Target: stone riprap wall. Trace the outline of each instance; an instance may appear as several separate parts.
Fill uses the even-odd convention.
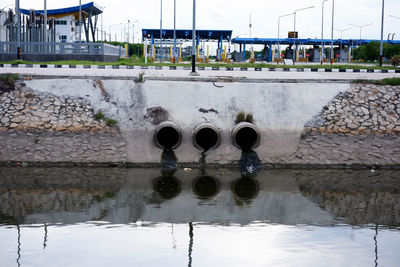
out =
[[[320,113],[306,124],[297,150],[290,161],[301,163],[315,163],[318,158],[320,164],[330,164],[334,163],[345,164],[361,164],[392,165],[400,163],[400,86],[381,86],[370,84],[352,84],[350,90],[340,93],[322,109]]]
[[[11,131],[44,131],[51,132],[55,131],[60,132],[64,131],[71,132],[85,132],[119,133],[114,127],[107,126],[105,119],[96,120],[94,111],[89,100],[72,96],[60,97],[55,96],[49,93],[43,93],[30,90],[22,86],[19,89],[4,93],[0,97],[0,132]]]
[[[108,125],[106,118],[96,119],[94,110],[89,100],[79,97],[69,96],[59,97],[49,93],[43,93],[26,88],[23,84],[19,84],[16,89],[0,95],[0,141],[2,148],[0,152],[1,161],[56,162],[126,162],[126,143],[120,134],[118,128],[114,125]]]
[[[306,124],[305,131],[312,134],[328,134],[337,133],[351,135],[400,135],[400,86],[381,86],[369,84],[353,84],[349,91],[339,93],[328,105],[324,106],[323,111],[315,118]]]
[[[241,151],[232,145],[231,131],[237,114],[242,111],[253,114],[255,124],[261,135],[260,145],[255,150],[263,163],[291,164],[339,164],[400,165],[399,99],[400,87],[362,84],[324,83],[248,83],[239,82],[224,83],[152,80],[139,83],[129,80],[53,79],[44,80],[31,79],[17,84],[16,90],[3,93],[0,97],[0,141],[2,145],[0,161],[71,162],[106,162],[159,163],[163,151],[154,145],[153,138],[157,123],[148,111],[160,109],[167,111],[164,119],[174,121],[182,130],[182,144],[174,151],[180,163],[200,162],[201,153],[193,144],[193,129],[206,120],[221,130],[221,142],[219,148],[207,152],[207,163],[228,164],[237,162],[241,157]],[[107,126],[106,118],[116,119],[117,126]],[[100,109],[105,116],[103,120],[96,120],[95,115]],[[203,112],[211,110],[216,112]]]

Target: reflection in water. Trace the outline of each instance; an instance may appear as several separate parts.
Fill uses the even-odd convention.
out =
[[[171,199],[177,196],[178,196],[181,191],[181,184],[179,180],[175,177],[173,176],[163,176],[154,180],[154,191],[156,191],[162,198],[166,200]]]
[[[193,226],[191,221],[189,224],[189,236],[190,240],[189,243],[188,256],[189,260],[188,263],[188,267],[191,267],[192,265],[192,259],[193,243],[193,235],[194,237],[193,230]]]
[[[203,198],[205,199],[210,198],[218,194],[219,188],[219,184],[218,180],[213,177],[209,176],[203,176],[196,178],[193,182],[193,191],[198,197]]]
[[[17,261],[18,266],[20,266],[21,252],[21,239],[20,241],[21,237],[20,227],[21,226],[17,225],[17,231],[18,235],[17,242],[18,246],[17,247],[17,258],[16,263]]]
[[[379,266],[378,265],[378,244],[377,240],[378,232],[378,224],[376,224],[375,231],[374,239],[375,247],[375,267]]]
[[[43,251],[46,247],[47,245],[47,236],[48,232],[47,229],[47,225],[48,224],[44,223],[44,230],[45,232],[43,244]]]
[[[294,170],[268,170],[260,171],[256,179],[245,176],[234,181],[237,171],[226,169],[207,169],[207,175],[194,170],[188,172],[183,170],[167,173],[175,176],[160,176],[158,169],[124,169],[52,168],[10,169],[0,168],[0,223],[13,225],[34,223],[45,225],[45,234],[50,223],[68,224],[87,221],[100,220],[117,223],[134,222],[140,220],[175,223],[187,223],[191,221],[235,222],[241,224],[248,224],[255,220],[286,224],[324,224],[331,225],[340,222],[355,225],[369,224],[400,225],[400,188],[399,171],[377,171],[373,173],[366,171],[320,170],[316,171]],[[198,201],[199,197],[203,199],[212,199],[212,206],[205,207],[203,202]],[[249,202],[244,210],[240,207],[245,199]],[[159,198],[172,200],[160,203]],[[42,242],[44,248],[47,244],[47,237]],[[159,197],[154,199],[155,191]]]
[[[236,196],[241,200],[250,200],[256,197],[259,191],[259,182],[247,176],[243,176],[243,177],[232,182],[232,190],[235,195]]]

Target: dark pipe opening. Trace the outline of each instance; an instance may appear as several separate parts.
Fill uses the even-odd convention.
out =
[[[246,200],[255,198],[259,191],[259,185],[257,181],[248,177],[242,177],[242,178],[235,181],[232,185],[232,189],[237,196],[242,199]]]
[[[218,193],[219,189],[219,181],[214,178],[210,176],[204,176],[197,178],[193,183],[193,190],[195,194],[201,198],[209,198],[216,195]]]
[[[163,199],[171,199],[177,196],[181,191],[181,184],[179,180],[175,177],[171,176],[164,176],[155,180],[153,185],[154,189]]]
[[[258,134],[256,130],[250,127],[242,127],[244,128],[239,129],[235,137],[236,144],[244,151],[250,151],[257,143],[259,138]]]
[[[175,128],[171,126],[164,126],[157,132],[155,137],[157,142],[162,148],[167,149],[172,149],[179,145],[181,137],[179,131]]]
[[[200,129],[195,135],[195,142],[199,147],[205,151],[207,151],[213,148],[218,144],[219,140],[219,136],[217,132],[213,129],[208,127],[207,127]]]

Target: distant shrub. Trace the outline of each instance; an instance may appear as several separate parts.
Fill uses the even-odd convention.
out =
[[[390,63],[394,66],[399,66],[400,64],[400,55],[396,55],[392,57],[390,61]]]

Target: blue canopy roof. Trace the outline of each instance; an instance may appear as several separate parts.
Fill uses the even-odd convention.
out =
[[[200,39],[204,40],[221,40],[221,38],[228,41],[231,40],[232,30],[196,30],[196,34]],[[153,36],[154,39],[160,39],[160,29],[142,29],[142,38],[150,38]],[[185,29],[176,29],[176,39],[192,39],[192,29],[183,30]],[[173,35],[174,29],[162,29],[162,39],[173,39],[174,33]]]
[[[311,45],[322,45],[323,42],[326,46],[331,43],[331,39],[304,39],[282,38],[234,38],[231,42],[238,44],[259,44],[264,45],[275,44],[290,45],[294,44]],[[363,45],[367,44],[371,42],[380,42],[380,40],[368,39],[333,39],[333,44],[336,45]],[[389,40],[384,40],[385,43],[392,44],[400,44],[400,41],[396,40],[393,41]]]
[[[50,16],[54,16],[66,14],[77,13],[79,14],[79,5],[77,6],[70,7],[66,8],[56,9],[47,10],[47,15]],[[90,2],[81,6],[82,11],[89,13],[92,13],[92,15],[97,15],[103,13],[102,8],[94,4],[94,2]],[[23,14],[29,15],[30,11],[31,10],[25,9],[20,9]],[[39,15],[44,13],[44,10],[35,10],[35,15]]]

